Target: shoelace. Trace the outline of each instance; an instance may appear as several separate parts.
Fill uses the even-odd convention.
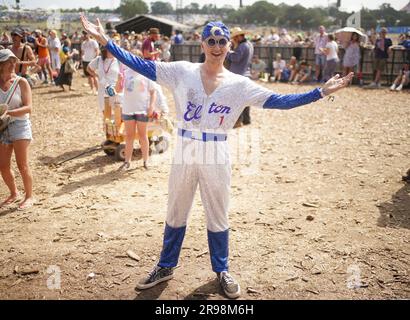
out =
[[[222,280],[226,285],[233,284],[234,282],[233,278],[230,275],[226,273],[225,272],[222,276]]]
[[[149,278],[151,278],[156,275],[161,268],[157,266],[149,273]]]

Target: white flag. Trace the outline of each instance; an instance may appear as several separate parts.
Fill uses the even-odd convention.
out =
[[[359,11],[357,12],[356,12],[347,18],[346,25],[347,27],[360,28],[361,28],[361,12]]]

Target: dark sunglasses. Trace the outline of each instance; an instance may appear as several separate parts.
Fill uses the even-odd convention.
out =
[[[225,47],[227,45],[228,41],[227,39],[223,38],[222,38],[218,40],[214,38],[209,38],[206,41],[206,45],[207,43],[208,47],[213,47],[217,45],[220,47]]]

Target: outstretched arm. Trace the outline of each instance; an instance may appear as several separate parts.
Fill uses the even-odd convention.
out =
[[[354,74],[350,73],[348,76],[341,78],[337,75],[329,80],[322,88],[317,88],[309,92],[301,94],[292,94],[284,95],[272,93],[271,91],[266,88],[260,86],[253,83],[249,80],[247,87],[248,100],[246,105],[252,105],[262,107],[266,109],[281,109],[285,110],[312,103],[345,87],[349,84]]]
[[[273,109],[291,109],[300,106],[312,103],[341,89],[347,86],[350,82],[353,77],[354,73],[350,73],[350,74],[342,78],[338,74],[332,78],[321,88],[317,88],[309,92],[301,94],[296,94],[284,95],[274,94],[269,97],[264,104],[262,108]]]
[[[156,67],[155,62],[146,60],[132,54],[117,46],[105,33],[101,22],[97,18],[97,24],[92,24],[83,14],[80,17],[84,29],[96,39],[96,41],[103,45],[121,62],[137,72],[154,81],[156,80]]]

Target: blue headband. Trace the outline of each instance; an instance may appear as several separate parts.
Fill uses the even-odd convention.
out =
[[[221,22],[217,21],[219,22],[209,22],[204,28],[202,34],[202,40],[204,40],[211,36],[221,36],[225,37],[229,42],[230,38],[230,34],[229,30],[226,26],[226,25]]]

